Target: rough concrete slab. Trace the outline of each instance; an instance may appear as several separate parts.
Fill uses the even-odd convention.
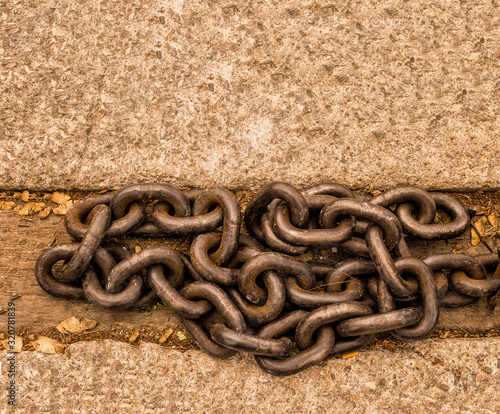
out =
[[[61,188],[100,189],[147,181],[160,181],[182,186],[217,184],[231,187],[253,188],[273,179],[301,185],[333,180],[354,187],[384,187],[404,183],[421,185],[430,189],[483,189],[500,187],[499,161],[500,17],[497,1],[353,1],[334,3],[324,1],[186,2],[182,0],[143,0],[125,4],[121,1],[17,0],[0,2],[0,188],[56,189]]]
[[[45,355],[34,352],[24,352],[18,355],[16,363],[17,409],[8,409],[4,396],[0,404],[0,411],[4,413],[196,413],[382,413],[409,413],[414,414],[430,412],[483,414],[500,412],[500,341],[496,339],[462,340],[430,340],[415,342],[393,352],[381,349],[361,352],[355,358],[330,360],[291,377],[274,377],[261,371],[250,356],[240,356],[224,361],[214,360],[198,351],[181,352],[163,349],[156,345],[146,344],[136,347],[113,341],[79,343],[69,346],[66,355]],[[0,360],[4,363],[0,383],[3,390],[6,385],[5,366],[7,354],[1,351]]]

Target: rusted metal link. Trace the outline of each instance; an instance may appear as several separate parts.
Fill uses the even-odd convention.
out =
[[[191,212],[191,207],[188,199],[181,191],[171,186],[163,184],[138,184],[125,187],[114,194],[113,198],[111,199],[110,206],[113,212],[115,218],[122,218],[126,213],[129,205],[133,202],[156,199],[166,201],[173,207],[178,215],[184,217],[190,216]]]
[[[361,219],[369,221],[381,227],[384,232],[384,241],[389,251],[393,250],[400,241],[402,234],[401,224],[395,215],[383,207],[352,199],[340,199],[328,204],[321,210],[320,217],[320,223],[323,228],[329,228],[334,226],[336,221],[342,216],[351,215]]]
[[[335,356],[347,354],[362,348],[366,347],[373,339],[375,335],[373,334],[367,334],[349,338],[344,338],[339,335],[336,338],[334,346],[331,351],[330,356]]]
[[[163,266],[159,265],[155,265],[148,269],[148,282],[158,297],[168,306],[178,314],[186,318],[199,318],[209,312],[212,308],[211,303],[205,300],[195,301],[188,300],[178,292],[176,288],[171,285],[164,275]]]
[[[222,237],[219,248],[211,256],[212,261],[217,265],[224,265],[233,258],[237,250],[241,224],[242,221],[240,207],[234,195],[228,190],[221,188],[213,188],[202,192],[197,196],[193,208],[193,214],[202,216],[209,213],[209,209],[215,205],[219,205],[222,209],[224,214],[223,221]],[[197,230],[194,232],[198,233],[202,231]]]
[[[346,262],[342,262],[333,269],[328,272],[325,281],[326,292],[307,290],[300,287],[294,277],[286,277],[286,287],[289,300],[296,305],[306,308],[314,308],[340,302],[358,300],[363,297],[364,289],[362,282],[357,278],[351,276],[372,273],[375,269],[372,263],[359,259],[355,259]],[[347,285],[343,291],[342,288],[343,284]]]
[[[308,250],[308,246],[301,246],[292,244],[284,241],[275,233],[274,226],[274,216],[276,212],[277,205],[279,204],[280,200],[276,200],[276,203],[271,203],[268,207],[268,211],[262,215],[261,224],[262,241],[275,251],[294,256],[304,254]]]
[[[277,253],[263,253],[249,259],[241,269],[238,278],[238,286],[241,293],[252,303],[260,306],[264,304],[267,298],[267,294],[264,289],[257,285],[257,277],[263,272],[269,270],[274,270],[292,275],[297,278],[299,285],[304,289],[310,289],[314,286],[316,282],[314,273],[311,267],[304,262],[294,258]]]
[[[214,283],[206,282],[193,282],[182,289],[180,293],[186,298],[190,300],[205,299],[209,301],[223,318],[226,324],[232,329],[238,332],[245,332],[246,328],[244,317],[225,291]]]
[[[296,343],[299,349],[303,350],[312,346],[313,342],[313,334],[322,326],[348,319],[364,316],[372,314],[372,310],[367,306],[359,302],[353,302],[346,302],[328,305],[317,309],[309,313],[297,326],[295,336]]]
[[[418,210],[418,214],[417,221],[423,223],[430,223],[434,220],[436,211],[436,205],[431,195],[427,192],[418,187],[412,186],[403,186],[390,189],[376,196],[369,200],[370,204],[375,204],[387,208],[393,205],[405,203],[412,210],[416,206]]]
[[[154,206],[152,214],[152,219],[156,226],[165,234],[178,235],[182,235],[212,231],[219,227],[223,223],[224,217],[224,213],[220,205],[212,211],[208,211],[208,208],[211,207],[211,202],[204,210],[205,204],[211,196],[217,194],[220,189],[213,189],[199,192],[194,200],[191,217],[170,215],[170,204],[162,201],[157,202]],[[203,202],[196,207],[196,199],[206,191],[209,193],[205,195]],[[183,193],[188,200],[186,193]]]
[[[466,273],[468,277],[477,280],[481,280],[485,278],[486,274],[485,268],[481,261],[471,256],[464,254],[452,254],[447,253],[443,254],[438,254],[429,256],[423,260],[432,270],[442,270],[461,271]],[[457,291],[450,279],[448,291],[440,301],[440,306],[453,307],[465,306],[472,303],[478,299],[474,296],[465,295]]]
[[[79,247],[79,244],[58,244],[51,247],[42,252],[36,263],[35,270],[35,277],[39,285],[43,290],[52,295],[58,297],[72,299],[77,299],[84,298],[84,292],[80,282],[67,282],[57,279],[54,275],[52,271],[53,266],[58,262],[62,260],[70,260]]]
[[[283,359],[278,359],[255,355],[256,362],[264,371],[276,375],[290,375],[301,371],[315,364],[324,360],[332,351],[335,341],[335,333],[331,326],[326,325],[319,328],[315,344],[309,348],[287,358]],[[298,310],[270,323],[259,331],[258,336],[265,338],[275,338],[283,335],[295,327],[308,313],[304,311]]]
[[[264,241],[263,235],[260,227],[261,215],[272,201],[277,198],[285,201],[290,206],[290,219],[292,224],[297,227],[302,227],[306,225],[309,217],[309,211],[306,200],[302,194],[291,185],[283,183],[272,183],[262,187],[249,202],[246,207],[244,216],[246,226],[251,235],[260,241]]]
[[[354,318],[343,321],[338,324],[336,328],[337,333],[342,336],[355,336],[385,332],[414,325],[420,321],[421,317],[421,310],[415,307],[403,308],[405,309],[396,310],[382,314],[378,314]]]
[[[222,237],[221,233],[206,233],[198,236],[193,240],[190,250],[190,255],[193,266],[200,275],[206,280],[223,285],[230,286],[236,285],[239,273],[239,269],[217,266],[210,257],[209,251],[214,248],[220,245]],[[259,251],[263,251],[262,246],[252,238],[246,235],[240,234],[239,239],[239,244],[243,249],[247,245],[252,250]],[[228,266],[235,265],[230,263]]]
[[[436,205],[436,208],[445,210],[451,216],[453,221],[451,223],[431,224],[431,221],[425,222],[420,222],[412,216],[412,211],[414,206],[410,203],[403,203],[399,205],[396,210],[396,214],[400,221],[405,231],[415,237],[427,240],[432,240],[445,239],[455,237],[465,232],[470,222],[470,219],[466,209],[462,205],[461,203],[452,197],[441,193],[430,193]]]
[[[397,269],[401,274],[408,273],[415,275],[419,286],[419,290],[422,300],[422,317],[416,325],[409,327],[394,330],[395,335],[404,339],[417,339],[426,337],[432,332],[438,320],[439,314],[439,307],[436,284],[432,270],[422,261],[416,258],[410,257],[405,257],[397,259],[396,264]]]
[[[73,205],[66,215],[64,223],[67,231],[70,236],[77,240],[81,240],[87,232],[89,226],[86,222],[89,214],[97,205],[109,205],[115,193],[111,192],[109,193],[93,196],[80,201]],[[145,209],[142,203],[135,202],[130,204],[127,214],[123,217],[112,221],[106,231],[105,238],[113,238],[123,236],[139,226],[145,217]]]
[[[315,247],[320,246],[324,247],[337,246],[351,237],[354,233],[356,222],[354,216],[345,216],[340,218],[339,222],[334,228],[312,229],[303,229],[293,226],[290,220],[290,211],[287,205],[282,203],[276,208],[276,212],[274,218],[274,230],[279,237],[289,243],[301,246]],[[320,210],[327,204],[337,199],[327,195],[312,195],[305,198],[310,209]]]
[[[82,239],[78,248],[63,271],[62,278],[67,281],[74,281],[80,278],[87,268],[92,260],[94,253],[103,240],[106,231],[109,226],[111,219],[111,209],[105,205],[97,205],[91,212],[92,218],[91,218],[89,227],[85,235]]]
[[[219,344],[228,348],[243,352],[247,352],[259,355],[278,358],[282,358],[288,356],[293,346],[293,342],[288,338],[284,337],[280,339],[274,339],[264,338],[245,333],[238,332],[221,324],[216,324],[209,330],[213,340]]]
[[[389,290],[396,296],[404,298],[413,296],[417,291],[418,286],[410,281],[404,280],[398,271],[396,265],[391,257],[389,252],[384,243],[382,229],[377,225],[372,225],[367,229],[366,236],[366,241],[372,259],[381,277],[386,284]]]
[[[208,331],[199,320],[188,319],[181,316],[180,317],[181,322],[186,330],[191,336],[195,342],[205,353],[214,358],[221,359],[225,359],[236,355],[236,351],[220,345],[213,341]]]
[[[86,299],[93,304],[98,307],[109,309],[127,309],[137,305],[143,289],[143,281],[141,277],[137,275],[132,276],[123,290],[114,292],[110,292],[104,289],[101,284],[98,276],[93,266],[90,266],[85,275],[82,283]],[[106,273],[110,273],[109,271],[104,274],[106,279]]]
[[[267,293],[267,300],[262,306],[258,306],[246,300],[240,292],[234,288],[229,288],[227,292],[251,325],[258,326],[273,320],[281,313],[285,305],[286,299],[286,293],[285,284],[278,272],[269,270],[262,273],[262,277]]]
[[[356,194],[346,187],[338,184],[332,183],[323,183],[325,184],[320,184],[309,188],[301,192],[304,196],[319,195],[324,195],[333,196],[339,198],[354,198]]]
[[[474,258],[486,268],[496,268],[495,272],[490,276],[486,274],[486,279],[477,279],[469,277],[466,272],[459,270],[451,272],[450,281],[452,285],[458,293],[473,297],[482,297],[494,294],[500,289],[500,271],[498,254],[493,253],[477,256]]]
[[[118,263],[112,270],[106,282],[106,290],[113,293],[119,290],[121,284],[131,276],[150,266],[162,264],[169,269],[168,279],[171,285],[178,288],[184,280],[185,269],[181,258],[177,251],[164,246],[158,246],[143,250],[130,256],[129,258]]]

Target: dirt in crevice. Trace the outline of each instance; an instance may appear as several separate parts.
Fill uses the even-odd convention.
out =
[[[199,348],[182,326],[165,329],[159,329],[153,326],[145,325],[139,331],[132,327],[128,327],[122,324],[116,324],[107,331],[96,331],[74,334],[59,332],[55,327],[40,333],[33,333],[25,329],[20,330],[15,333],[23,339],[23,351],[35,351],[32,342],[42,336],[51,338],[66,346],[78,342],[99,341],[109,339],[127,343],[133,346],[138,346],[142,342],[146,342],[158,344],[166,348],[185,351]],[[470,338],[500,338],[500,329],[476,332],[469,332],[462,330],[437,329],[427,338],[451,339]],[[379,348],[393,351],[406,346],[410,341],[404,341],[388,333],[380,333],[363,349],[370,349]],[[3,349],[0,343],[0,350]]]

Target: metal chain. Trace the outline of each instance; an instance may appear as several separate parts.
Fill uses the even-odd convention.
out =
[[[215,358],[228,358],[237,351],[253,353],[260,368],[275,375],[288,375],[304,369],[330,356],[346,353],[366,346],[376,333],[387,332],[404,339],[423,338],[430,334],[437,323],[440,306],[464,306],[486,296],[491,307],[500,303],[500,261],[497,253],[474,256],[463,254],[437,254],[421,259],[413,256],[405,240],[411,238],[435,240],[452,238],[464,233],[471,224],[467,210],[450,195],[429,192],[413,186],[397,187],[373,197],[355,193],[339,184],[324,184],[301,191],[286,183],[271,183],[261,188],[246,206],[243,220],[250,235],[240,233],[242,217],[236,197],[226,189],[216,188],[182,191],[164,184],[144,184],[128,186],[119,191],[90,197],[75,204],[65,217],[66,230],[77,242],[51,246],[40,254],[34,274],[41,288],[53,296],[87,300],[96,306],[108,309],[146,308],[161,301],[178,315],[187,330],[202,350]],[[116,239],[125,236],[195,236],[188,255],[167,247],[153,247],[134,253]],[[337,248],[345,258],[334,266],[313,266],[296,257],[314,248]],[[437,210],[445,211],[451,218],[450,223],[434,223]],[[55,274],[52,267],[64,260],[63,271]]]

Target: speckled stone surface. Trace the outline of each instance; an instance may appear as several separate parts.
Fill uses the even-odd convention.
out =
[[[16,410],[8,410],[4,400],[0,402],[0,412],[39,413],[302,413],[439,413],[462,413],[485,414],[500,412],[500,341],[496,339],[427,340],[412,342],[405,348],[393,352],[380,349],[360,352],[358,356],[347,359],[333,359],[290,377],[274,377],[261,371],[250,356],[238,356],[225,361],[215,360],[198,351],[181,352],[150,344],[133,347],[123,343],[108,341],[72,344],[67,351],[67,355],[45,355],[34,352],[23,352],[18,356],[17,397],[18,406]],[[3,390],[6,377],[3,370],[0,383]],[[0,361],[5,361],[6,353],[1,351]]]
[[[405,183],[421,185],[429,189],[484,189],[500,187],[499,153],[500,47],[500,8],[497,0],[377,1],[223,1],[143,0],[132,2],[112,0],[1,0],[0,11],[0,187],[13,189],[108,188],[138,182],[159,181],[181,186],[217,185],[250,189],[274,179],[301,185],[333,180],[353,187],[382,187]]]

